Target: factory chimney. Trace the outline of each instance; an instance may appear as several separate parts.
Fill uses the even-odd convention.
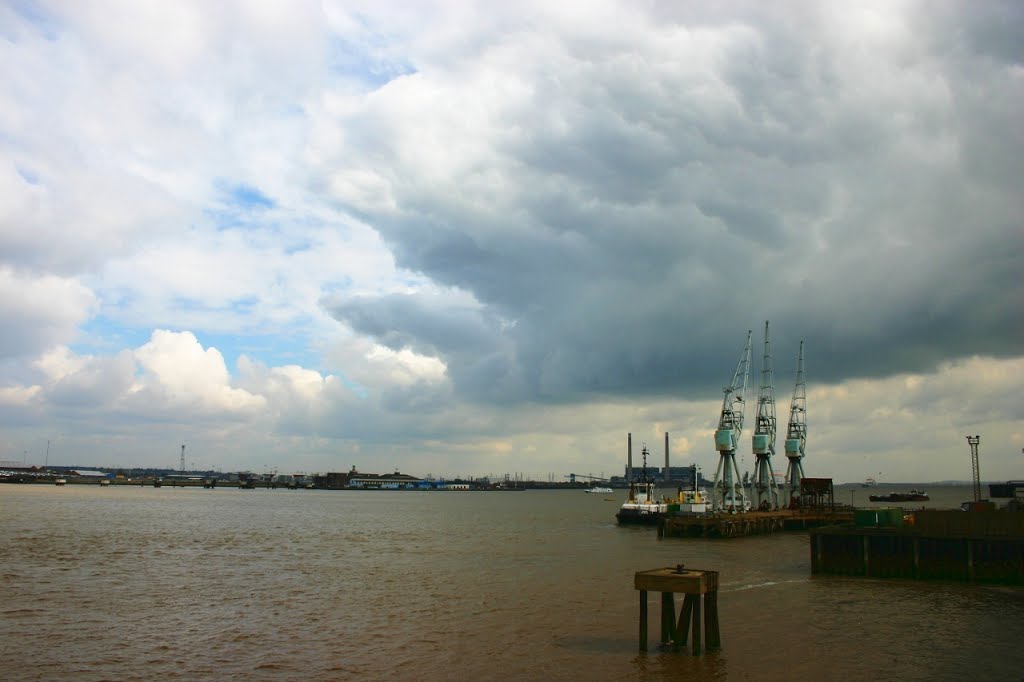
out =
[[[627,433],[627,463],[626,474],[627,482],[632,482],[633,478],[632,467],[632,454],[631,437],[631,433]]]
[[[671,480],[670,472],[669,451],[669,433],[665,431],[665,462],[663,475],[663,479],[666,484]]]

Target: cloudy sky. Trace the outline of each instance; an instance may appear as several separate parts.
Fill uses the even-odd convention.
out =
[[[183,443],[188,467],[312,472],[346,470],[445,475],[521,475],[561,481],[566,473],[622,474],[628,431],[660,457],[667,431],[675,462],[715,470],[713,430],[748,329],[755,332],[748,400],[759,393],[764,321],[770,320],[779,429],[786,429],[800,340],[805,342],[809,436],[805,472],[838,480],[928,481],[971,478],[968,434],[980,434],[983,479],[1024,478],[1024,7],[1015,2],[468,2],[44,2],[5,0],[0,12],[0,459],[38,463],[177,467]],[[738,464],[752,470],[749,415]]]

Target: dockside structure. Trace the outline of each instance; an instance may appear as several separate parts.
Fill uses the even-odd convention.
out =
[[[854,525],[822,527],[810,530],[811,570],[813,574],[832,574],[884,578],[939,579],[1006,584],[1024,584],[1024,513],[1002,511],[918,510],[905,518],[901,509],[857,510]]]

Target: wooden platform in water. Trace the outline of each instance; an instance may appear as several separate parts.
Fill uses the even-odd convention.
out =
[[[744,513],[677,516],[666,517],[659,524],[659,537],[708,537],[723,538],[740,537],[786,531],[799,531],[821,526],[849,523],[853,522],[853,510],[779,510],[777,511],[753,511]]]

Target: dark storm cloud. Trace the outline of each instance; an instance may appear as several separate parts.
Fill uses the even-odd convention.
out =
[[[408,348],[420,354],[432,355],[445,350],[456,353],[481,353],[494,345],[494,326],[485,313],[465,307],[459,308],[448,305],[437,297],[395,294],[379,297],[334,298],[325,302],[334,315],[347,320],[357,331],[375,337],[384,345],[394,350]]]
[[[952,18],[923,14],[884,17],[897,25],[880,37],[837,34],[843,22],[811,11],[805,23],[757,14],[701,18],[700,26],[742,26],[702,68],[671,68],[695,55],[682,37],[678,54],[655,53],[644,45],[581,46],[565,39],[549,73],[524,67],[518,78],[532,78],[533,105],[498,111],[490,156],[478,163],[502,181],[483,190],[470,187],[478,166],[436,192],[399,162],[390,169],[398,213],[365,216],[391,245],[399,264],[447,286],[470,292],[483,308],[470,312],[414,297],[366,298],[330,306],[337,318],[393,348],[407,347],[443,359],[460,393],[491,400],[571,400],[583,394],[657,392],[707,398],[727,383],[747,329],[756,329],[752,382],[756,386],[762,321],[772,319],[778,384],[790,382],[798,340],[805,339],[815,382],[932,370],[938,363],[974,354],[1018,355],[1024,340],[1024,305],[1019,284],[1024,206],[1015,185],[1024,174],[1024,143],[1018,118],[1024,82],[1014,61],[1019,46],[1001,23],[1024,27],[1012,5],[973,15],[965,33],[951,30]],[[364,120],[367,141],[388,139],[393,132]]]

